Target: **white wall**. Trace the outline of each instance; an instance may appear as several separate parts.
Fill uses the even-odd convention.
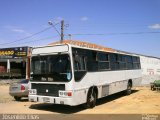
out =
[[[146,84],[150,84],[150,82],[154,82],[152,81],[160,79],[160,59],[156,58],[149,57],[145,56],[140,56],[141,65],[142,71],[142,76],[143,74],[142,79],[142,85]]]

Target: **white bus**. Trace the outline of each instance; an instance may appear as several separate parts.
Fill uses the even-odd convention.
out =
[[[73,106],[83,104],[88,108],[93,108],[96,104],[96,100],[103,97],[119,92],[124,91],[128,94],[132,93],[131,92],[131,88],[140,84],[141,80],[141,69],[140,60],[138,56],[126,54],[119,53],[114,49],[102,47],[94,44],[84,42],[74,41],[64,41],[63,44],[54,44],[49,46],[33,48],[32,52],[31,63],[31,76],[30,80],[29,101],[49,103],[57,104],[61,104]]]

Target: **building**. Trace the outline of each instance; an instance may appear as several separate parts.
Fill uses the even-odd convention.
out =
[[[4,48],[0,49],[0,79],[11,78],[21,78],[19,79],[24,78],[29,79],[30,75],[30,58],[31,48],[29,47],[15,47],[13,48]]]
[[[155,80],[160,80],[160,58],[158,58],[150,56],[140,55],[141,66],[142,70],[142,76],[143,74],[142,80],[142,84],[148,84],[154,81]]]

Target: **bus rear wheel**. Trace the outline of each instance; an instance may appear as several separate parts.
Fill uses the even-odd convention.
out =
[[[126,91],[126,95],[130,95],[132,91],[131,87],[132,89],[132,85],[131,82],[128,82],[127,88]]]
[[[94,108],[96,106],[97,94],[96,93],[93,89],[93,88],[89,90],[87,97],[87,101],[85,105],[85,108]]]

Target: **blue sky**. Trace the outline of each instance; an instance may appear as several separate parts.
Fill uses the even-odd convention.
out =
[[[60,22],[60,20],[64,19],[66,24],[65,31],[65,39],[68,39],[68,34],[73,34],[72,37],[73,40],[80,40],[90,42],[124,51],[132,52],[159,57],[160,57],[160,33],[151,33],[154,32],[160,32],[160,0],[0,0],[0,48],[8,47],[23,46],[34,46],[45,45],[52,42],[59,40],[60,38],[54,28],[48,30],[31,38],[22,40],[18,42],[12,43],[11,42],[31,35],[48,27],[49,27],[48,22],[50,20],[56,23]],[[60,24],[55,27],[60,31]],[[135,33],[143,32],[143,34],[135,34]],[[95,34],[104,34],[102,35],[93,35]],[[75,35],[77,34],[84,34],[82,35]],[[123,34],[125,33],[131,33],[129,34]],[[91,35],[85,35],[87,34],[93,34]]]

